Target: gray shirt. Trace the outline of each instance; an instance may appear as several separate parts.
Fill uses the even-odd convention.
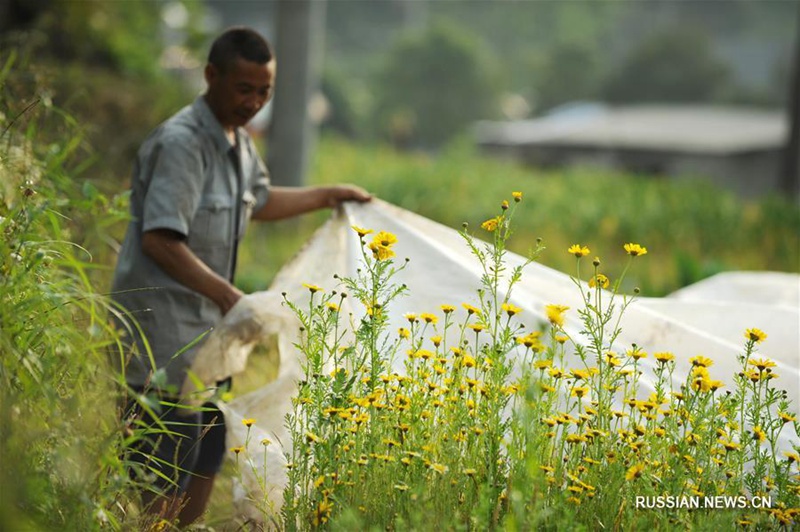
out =
[[[251,214],[266,204],[269,184],[267,171],[247,133],[240,127],[236,132],[237,143],[233,146],[203,97],[199,98],[162,124],[145,140],[138,153],[132,177],[130,204],[132,217],[118,260],[113,283],[113,299],[124,308],[129,320],[132,354],[127,353],[126,381],[133,385],[144,385],[155,368],[165,368],[169,384],[180,386],[203,335],[221,318],[220,310],[211,300],[185,287],[168,275],[142,251],[142,233],[156,229],[168,229],[184,235],[188,246],[211,270],[228,279],[232,279],[235,266],[236,248]]]

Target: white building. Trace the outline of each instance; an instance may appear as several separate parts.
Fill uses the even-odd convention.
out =
[[[688,179],[707,179],[747,197],[779,191],[779,174],[782,155],[788,134],[788,120],[783,112],[745,108],[692,105],[642,105],[613,107],[597,104],[579,103],[560,107],[542,118],[505,122],[481,122],[476,125],[475,132],[478,144],[488,152],[512,157],[536,166],[584,165],[623,169],[632,172]]]

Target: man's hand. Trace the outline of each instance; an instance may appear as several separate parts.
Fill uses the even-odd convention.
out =
[[[372,195],[362,188],[352,185],[339,185],[326,188],[327,196],[327,206],[333,208],[338,207],[342,202],[349,201],[356,201],[361,203],[370,201],[372,199]]]

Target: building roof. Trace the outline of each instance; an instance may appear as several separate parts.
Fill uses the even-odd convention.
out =
[[[784,145],[788,132],[787,119],[784,113],[747,108],[694,105],[641,105],[612,107],[599,104],[571,104],[537,119],[501,122],[479,122],[475,128],[478,144],[514,146],[535,145],[638,149],[718,154],[777,149]]]

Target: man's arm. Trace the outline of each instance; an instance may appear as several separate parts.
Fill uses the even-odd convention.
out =
[[[142,251],[170,276],[186,287],[209,298],[218,305],[224,316],[242,296],[242,292],[225,279],[213,271],[195,255],[187,245],[183,236],[179,233],[165,229],[156,229],[144,233],[142,239]]]
[[[327,187],[270,187],[268,199],[265,205],[258,211],[253,214],[253,218],[257,220],[277,220],[324,208],[334,208],[344,201],[354,201],[363,202],[368,201],[373,197],[360,187],[349,185],[338,185]]]

